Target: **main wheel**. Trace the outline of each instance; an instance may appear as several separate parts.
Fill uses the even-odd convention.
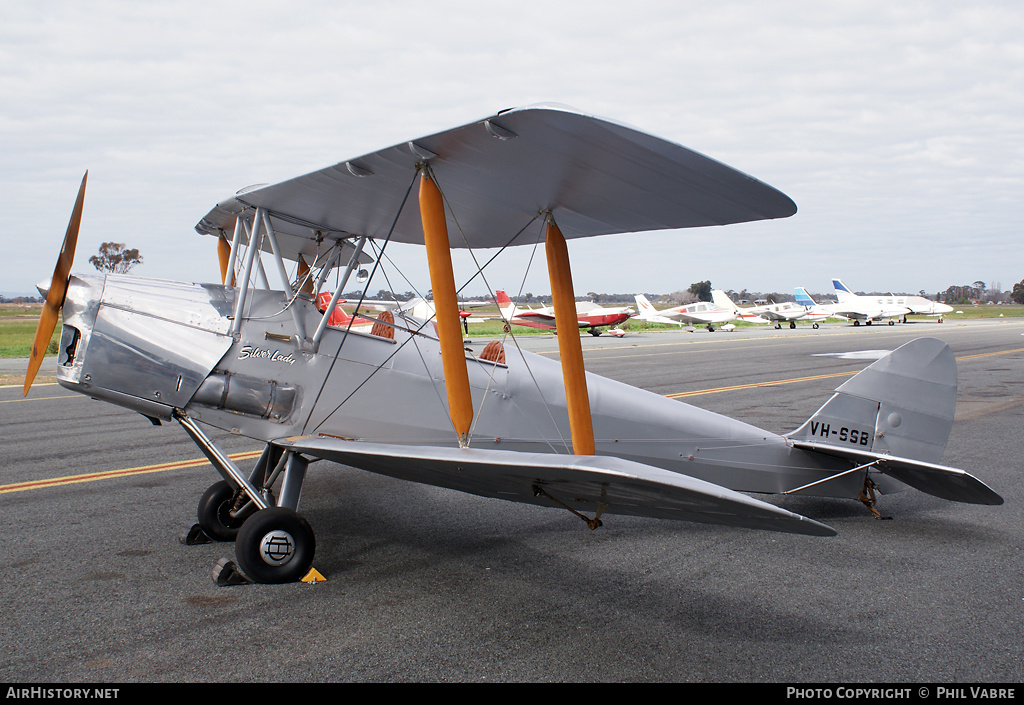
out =
[[[244,521],[230,517],[230,512],[234,505],[237,493],[233,486],[222,480],[209,487],[202,496],[199,502],[197,512],[198,523],[206,535],[217,541],[234,541]]]
[[[817,323],[813,323],[812,326],[813,329],[817,329],[819,328],[819,324]]]
[[[237,564],[249,578],[259,583],[284,583],[298,581],[310,570],[315,552],[315,536],[308,522],[293,510],[282,507],[271,507],[257,512],[245,521],[237,536],[235,549]]]
[[[796,323],[792,321],[789,324],[789,328],[791,329],[795,329],[796,327]]]

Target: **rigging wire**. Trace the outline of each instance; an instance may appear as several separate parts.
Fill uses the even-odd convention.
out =
[[[303,425],[303,435],[310,421],[341,352],[356,317],[354,315],[350,320],[342,337],[318,392],[306,420]],[[382,250],[386,247],[392,236],[397,225],[398,219],[404,209],[416,180],[419,176],[419,170],[417,170],[412,179],[401,202],[385,239]],[[365,284],[356,308],[357,312],[364,300],[371,281],[380,264],[380,260],[378,258]],[[331,416],[340,405],[323,419],[325,420]],[[316,428],[318,429],[323,424],[323,420]],[[332,312],[325,312],[326,316]]]

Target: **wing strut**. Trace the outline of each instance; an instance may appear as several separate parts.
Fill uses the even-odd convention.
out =
[[[419,202],[436,318],[450,416],[459,440],[460,447],[466,447],[473,416],[472,401],[463,345],[460,318],[443,200],[440,191],[427,168],[421,168]]]
[[[595,444],[589,398],[586,382],[571,273],[566,242],[552,216],[548,213],[545,240],[549,277],[551,285],[556,328],[563,333],[557,336],[565,388],[573,452],[576,455],[595,455]]]

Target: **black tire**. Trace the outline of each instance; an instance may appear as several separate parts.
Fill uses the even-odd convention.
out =
[[[304,518],[291,509],[280,507],[271,507],[256,512],[246,520],[238,534],[235,547],[237,564],[246,576],[258,583],[279,584],[298,581],[310,570],[315,552],[315,538],[312,528]]]
[[[222,480],[208,487],[199,501],[197,512],[198,523],[208,537],[217,541],[231,542],[235,540],[243,522],[232,518],[229,513],[234,504],[237,493],[233,486]]]
[[[796,323],[791,321],[789,324],[789,328],[791,329],[795,329],[796,327]]]
[[[812,326],[813,329],[817,329],[819,328],[819,324],[817,323],[813,323]]]

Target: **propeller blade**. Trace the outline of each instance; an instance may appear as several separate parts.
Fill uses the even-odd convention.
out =
[[[222,284],[226,283],[228,269],[230,264],[230,255],[231,247],[226,238],[221,236],[218,241],[218,251],[220,266],[222,277]]]
[[[63,305],[78,238],[88,172],[86,171],[81,183],[59,257],[57,261],[40,317],[33,343],[23,393],[26,396],[39,369],[54,331],[60,311]]]

